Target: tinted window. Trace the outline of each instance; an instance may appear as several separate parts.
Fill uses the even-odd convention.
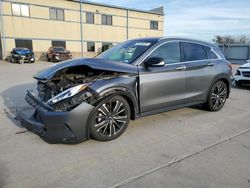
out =
[[[62,47],[66,48],[66,42],[64,41],[52,41],[52,46],[55,47]]]
[[[113,46],[113,44],[111,43],[102,43],[102,52],[106,51],[107,50]]]
[[[183,45],[184,61],[191,61],[207,59],[205,50],[204,49],[202,45],[197,44],[193,43],[183,42],[182,45]]]
[[[62,9],[50,8],[49,12],[50,10],[50,19],[55,20],[60,20],[60,21],[64,20],[64,10]]]
[[[203,46],[206,52],[208,60],[209,59],[218,59],[217,55],[213,52],[211,48],[206,46]]]
[[[95,52],[95,43],[93,42],[87,42],[87,51],[90,52]]]
[[[157,30],[158,30],[158,21],[150,21],[150,29]]]
[[[127,64],[133,63],[135,59],[136,59],[152,46],[152,45],[156,43],[158,41],[142,40],[129,40],[122,43],[117,44],[117,45],[110,49],[104,52],[96,57],[97,58],[105,59],[115,61],[121,63],[129,63]],[[103,43],[103,51],[105,46],[108,47],[107,43]]]
[[[94,14],[89,12],[87,12],[86,15],[86,23],[90,23],[93,24],[94,22]]]
[[[102,24],[105,25],[112,25],[112,16],[108,15],[102,15]]]
[[[52,49],[57,52],[61,52],[65,51],[65,48],[60,47],[56,47]]]
[[[33,50],[32,40],[26,40],[20,39],[16,39],[15,42],[16,47],[26,48],[32,50]]]
[[[166,64],[168,64],[180,62],[180,50],[179,43],[177,42],[172,42],[164,44],[151,53],[149,57],[158,57],[163,58]]]

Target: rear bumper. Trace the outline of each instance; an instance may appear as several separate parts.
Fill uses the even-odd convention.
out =
[[[17,109],[17,114],[16,119],[20,121],[22,126],[28,130],[33,132],[37,134],[44,140],[49,143],[78,143],[83,141],[89,139],[89,133],[87,124],[89,116],[93,108],[94,107],[84,102],[78,106],[71,111],[67,112],[58,112],[50,111],[42,107],[36,108],[33,112],[21,109]]]

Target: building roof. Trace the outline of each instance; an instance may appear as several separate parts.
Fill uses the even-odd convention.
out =
[[[163,6],[159,7],[149,10],[136,9],[132,8],[125,7],[112,5],[103,3],[92,2],[87,0],[88,1],[84,0],[69,0],[67,1],[81,2],[86,4],[103,6],[107,7],[120,9],[134,11],[146,13],[161,15],[164,15],[164,8]]]

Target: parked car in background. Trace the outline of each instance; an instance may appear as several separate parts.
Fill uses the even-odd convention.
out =
[[[57,62],[67,60],[72,58],[72,55],[70,51],[65,49],[64,47],[50,47],[47,53],[47,60],[50,61]]]
[[[34,63],[35,61],[35,59],[33,51],[28,49],[29,48],[14,48],[11,52],[11,53],[9,57],[10,62],[13,63]]]
[[[26,102],[33,107],[33,115],[27,116],[24,111],[18,110],[17,119],[21,120],[23,126],[39,135],[45,140],[50,143],[77,143],[92,138],[103,141],[108,141],[117,138],[124,132],[128,125],[130,120],[153,114],[197,104],[203,104],[209,111],[218,111],[223,107],[230,92],[230,80],[232,68],[231,65],[225,58],[218,47],[210,43],[194,40],[179,38],[141,38],[123,42],[95,57],[96,58],[76,59],[67,62],[58,64],[36,74],[34,77],[37,81],[38,96],[29,89],[26,96]]]
[[[245,84],[250,84],[250,60],[247,60],[247,63],[246,63],[242,65],[238,68],[234,77],[235,84],[240,87],[241,86]]]

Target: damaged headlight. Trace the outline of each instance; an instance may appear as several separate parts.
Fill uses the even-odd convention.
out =
[[[89,84],[80,84],[82,85],[78,85],[74,87],[72,87],[66,90],[54,97],[47,101],[47,104],[52,105],[50,104],[54,104],[58,102],[66,99],[72,97],[80,92],[85,90],[88,85]]]
[[[56,96],[50,99],[47,103],[54,111],[60,112],[65,111],[69,111],[71,110],[83,102],[91,103],[95,101],[95,97],[98,95],[93,90],[88,87],[88,84],[82,84],[68,89],[64,91]]]

